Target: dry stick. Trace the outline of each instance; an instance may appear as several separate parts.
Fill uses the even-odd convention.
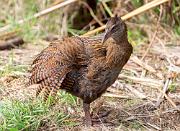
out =
[[[55,0],[52,4],[51,6],[57,5],[58,4],[64,2],[64,0]]]
[[[149,51],[154,41],[157,34],[159,28],[158,28],[162,15],[162,5],[160,8],[160,13],[156,26],[156,30],[152,38],[152,40],[151,40],[149,45],[147,49],[141,59],[142,60],[145,58]]]
[[[23,19],[18,21],[17,24],[23,24],[23,23],[33,19],[36,18],[38,18],[47,14],[60,8],[70,4],[79,0],[68,0],[59,4],[49,8],[42,11],[33,15],[31,18],[27,19]],[[10,29],[12,25],[10,24],[5,26],[1,28],[0,27],[0,32],[6,31],[6,30]]]
[[[136,56],[132,57],[131,56],[131,60],[135,63],[139,65],[145,69],[151,72],[159,78],[162,79],[162,77],[158,75],[160,74],[156,73],[156,70],[152,67],[150,65],[146,64],[142,61]]]
[[[159,85],[159,86],[162,85],[162,81],[157,80],[148,78],[141,78],[128,76],[121,74],[120,73],[119,78],[125,78],[130,79],[134,81],[138,81],[142,82],[153,83]]]
[[[99,9],[102,13],[102,16],[105,18],[107,18],[107,15],[105,10],[102,4],[103,3],[99,4]]]
[[[148,10],[163,3],[170,1],[168,0],[154,0],[154,1],[147,3],[149,4],[144,5],[137,9],[129,13],[122,17],[123,21],[124,20],[131,18],[131,17],[139,14],[146,11],[147,10]],[[34,18],[38,18],[47,14],[62,7],[77,1],[79,0],[68,0],[64,2],[49,8],[42,11],[36,14],[32,17],[28,19],[23,19],[18,21],[17,23],[19,24],[23,24],[25,22],[30,20]],[[97,33],[95,32],[103,31],[101,30],[105,29],[105,25],[103,26],[102,26],[96,29],[86,33],[83,35],[81,36],[87,36]],[[0,32],[2,32],[8,30],[11,26],[10,24],[5,26],[1,28],[0,27]]]
[[[154,41],[158,31],[158,29],[156,29],[155,33],[153,35],[152,40],[151,40],[149,45],[147,49],[143,55],[141,59],[142,60],[145,58],[149,51]]]
[[[165,83],[163,87],[163,93],[166,93],[167,89],[168,91],[168,86],[169,86],[171,82],[172,84],[172,82],[171,78],[168,78]],[[164,99],[164,94],[161,93],[159,96],[157,101],[155,105],[157,107],[159,107],[161,103]]]
[[[105,25],[97,18],[97,17],[94,13],[91,7],[85,2],[81,1],[81,3],[87,7],[91,15],[97,23],[101,26]]]
[[[102,1],[102,5],[103,5],[105,9],[112,18],[113,16],[113,14],[110,9],[104,1]]]
[[[163,95],[164,96],[165,96],[167,100],[171,103],[174,108],[178,110],[180,110],[180,109],[178,109],[178,108],[171,98],[167,96],[167,94],[162,91],[162,90],[158,88],[159,90]]]
[[[131,86],[127,85],[124,85],[126,86],[122,85],[119,81],[116,81],[112,86],[116,87],[117,83],[120,87],[121,86],[125,86],[121,88],[127,88],[129,92],[130,91],[131,92],[136,96],[141,99],[145,99],[148,97],[146,96],[142,93],[140,92],[136,89]],[[118,90],[113,88],[108,88],[107,92],[108,91],[112,93],[108,93],[106,92],[104,96],[110,97],[125,98],[130,99],[135,98],[137,97],[133,97],[128,95],[125,96],[124,94],[123,96],[118,94],[122,93]],[[117,94],[112,94],[115,93]]]
[[[135,115],[131,113],[126,111],[127,110],[122,110],[130,116],[131,117],[129,117],[122,121],[126,121],[135,120],[135,119],[139,121],[137,121],[140,125],[141,123],[141,127],[142,126],[148,130],[150,129],[146,127],[144,122],[143,122]]]
[[[7,40],[5,39],[10,38],[16,36],[17,32],[21,31],[19,30],[14,30],[14,31],[3,33],[5,34],[0,34],[0,40]]]
[[[162,90],[158,88],[161,93],[158,98],[157,102],[156,103],[156,107],[160,107],[159,106],[164,99],[163,100],[164,96],[165,96],[168,101],[173,105],[173,107],[177,108],[176,104],[166,95],[166,90],[167,92],[168,88],[172,81],[172,77],[168,78],[167,78],[165,83],[163,87],[163,90]],[[165,52],[167,52],[163,43],[158,37],[157,39],[160,43],[165,53],[166,55],[167,53]],[[169,58],[167,54],[166,57],[166,58],[170,65],[170,66],[174,66],[170,59]],[[168,71],[169,74],[173,72],[172,71],[170,67]]]
[[[136,97],[131,97],[126,95],[122,95],[109,93],[106,92],[106,93],[101,96],[108,97],[118,98],[125,99],[134,99]]]
[[[147,96],[145,96],[143,93],[140,92],[136,89],[129,85],[124,85],[119,82],[119,81],[117,81],[112,85],[112,87],[117,87],[118,88],[118,87],[121,87],[125,89],[128,89],[128,91],[129,91],[134,94],[134,95],[137,96],[138,98],[140,98],[140,99],[147,99]],[[108,91],[113,92],[110,90],[109,89],[111,89],[111,88],[108,89]],[[115,91],[112,91],[118,93],[118,91],[115,90]],[[113,89],[113,88],[112,88]]]
[[[149,126],[150,126],[155,129],[160,131],[163,130],[159,127],[155,125],[153,125],[150,123],[145,123]]]
[[[166,59],[170,66],[169,69],[172,71],[178,73],[176,74],[180,73],[180,67],[177,66],[173,64],[173,61],[172,63],[169,57],[167,50],[165,48],[164,44],[160,38],[159,40],[158,36],[156,39],[159,41],[164,51],[165,56],[166,54]]]
[[[140,92],[136,89],[131,86],[126,85],[126,88],[135,95],[139,97],[138,98],[142,99],[146,99],[148,97],[146,96],[142,93]]]
[[[121,17],[122,20],[126,20],[130,18],[146,11],[152,8],[162,4],[169,1],[170,0],[155,0],[153,1],[148,3],[129,13],[124,16]],[[89,36],[101,31],[105,29],[106,26],[104,26],[106,25],[102,26],[98,28],[97,28],[94,30],[88,32],[82,35],[83,36]]]
[[[152,67],[148,65],[143,62],[136,56],[132,57],[131,56],[131,60],[135,63],[139,65],[145,69],[153,73],[156,73],[156,70]]]
[[[121,91],[117,89],[112,86],[113,87],[108,88],[107,91],[110,92],[115,93],[122,94],[122,91]]]
[[[17,36],[8,40],[4,41],[1,42],[0,40],[0,50],[10,49],[20,45],[24,44],[24,39],[23,41],[22,37],[19,37]]]

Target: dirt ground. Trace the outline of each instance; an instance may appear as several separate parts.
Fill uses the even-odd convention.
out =
[[[162,73],[163,70],[167,71],[164,65],[168,65],[168,63],[164,57],[165,53],[158,49],[162,47],[155,45],[157,46],[153,46],[152,52],[148,54],[145,61],[148,66],[143,65],[136,63],[133,59],[137,56],[142,55],[140,48],[138,54],[136,50],[135,52],[122,72],[119,78],[112,87],[109,88],[106,94],[105,94],[98,100],[92,104],[93,117],[99,118],[99,122],[95,123],[91,130],[148,130],[180,130],[180,113],[179,109],[180,105],[180,80],[177,73],[172,80],[176,88],[168,93],[168,98],[165,98],[161,104],[156,108],[156,104],[158,100],[158,97],[163,93],[157,88],[162,89],[167,80],[168,72]],[[34,93],[35,95],[36,86],[27,87],[26,84],[29,74],[26,70],[24,73],[18,71],[6,76],[0,78],[1,85],[0,94],[0,100],[2,101],[5,99],[17,99],[21,101],[32,98],[35,99]],[[40,40],[34,43],[26,43],[22,48],[13,49],[10,51],[0,51],[1,61],[0,68],[4,67],[9,61],[9,56],[13,53],[13,65],[24,65],[30,68],[30,64],[37,54],[44,48],[49,44],[44,41]],[[79,121],[81,123],[77,126],[69,127],[64,126],[62,127],[58,127],[51,123],[47,123],[38,130],[63,130],[61,129],[70,130],[83,130],[87,128],[82,125],[82,119],[83,113],[78,114],[80,118],[76,117],[75,121]],[[171,54],[165,54],[170,56],[170,59],[175,59],[175,62],[178,62],[180,58],[179,59],[180,46],[173,46],[173,48],[166,48],[166,51]],[[149,66],[153,67],[157,72],[149,71],[151,70]],[[173,102],[174,103],[177,108],[173,107]],[[102,118],[98,117],[102,116]]]

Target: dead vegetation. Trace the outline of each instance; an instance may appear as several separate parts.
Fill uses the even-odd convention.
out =
[[[179,10],[180,4],[178,0],[174,0],[173,3],[166,3],[154,9],[150,10],[127,21],[129,39],[134,47],[134,53],[117,80],[99,100],[93,104],[93,116],[97,118],[100,114],[104,116],[99,125],[95,125],[91,130],[169,130],[180,130],[180,74],[180,27],[179,29],[180,22],[179,18],[180,12]],[[63,92],[58,95],[59,99],[56,105],[50,106],[46,108],[46,104],[42,106],[38,100],[34,100],[34,94],[36,87],[26,87],[26,82],[28,78],[28,69],[31,62],[35,55],[48,45],[48,42],[42,39],[50,33],[60,35],[58,36],[76,34],[80,35],[101,26],[106,22],[107,18],[113,14],[117,14],[122,16],[142,5],[150,1],[146,0],[141,2],[128,0],[125,2],[118,0],[101,1],[93,3],[88,1],[73,3],[37,20],[35,19],[20,26],[12,23],[23,18],[21,14],[23,11],[26,18],[48,7],[51,7],[63,1],[61,0],[50,1],[44,2],[31,0],[28,4],[19,1],[18,5],[11,1],[4,1],[8,4],[1,3],[3,6],[2,16],[0,16],[0,26],[4,27],[10,21],[11,26],[10,32],[15,29],[22,30],[17,33],[25,39],[26,43],[22,46],[15,49],[0,51],[0,122],[3,126],[0,129],[5,130],[10,129],[41,130],[85,130],[79,118],[83,115],[80,107],[81,103],[77,99]],[[4,126],[12,124],[11,119],[12,114],[8,113],[8,109],[4,110],[7,104],[2,104],[7,101],[18,102],[20,103],[7,105],[8,108],[20,111],[23,118],[29,115],[23,112],[24,108],[34,106],[31,111],[39,111],[38,105],[42,111],[40,114],[33,116],[33,113],[27,110],[33,117],[21,127],[16,123],[12,126]],[[10,6],[14,11],[7,13]],[[87,18],[87,22],[81,20]],[[16,19],[9,18],[11,15]],[[20,118],[16,121],[21,123]],[[23,110],[19,109],[20,104]],[[29,105],[25,105],[26,101]],[[22,7],[17,9],[17,6]]]

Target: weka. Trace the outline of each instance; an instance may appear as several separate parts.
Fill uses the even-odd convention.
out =
[[[83,101],[83,107],[85,114],[85,124],[88,126],[92,124],[90,113],[90,103],[92,102],[102,95],[106,90],[106,89],[114,83],[123,67],[128,60],[132,52],[132,47],[127,38],[127,31],[126,24],[119,18],[117,16],[110,18],[106,25],[105,36],[104,34],[103,40],[95,40],[87,38],[73,37],[66,37],[62,39],[53,42],[39,54],[33,62],[33,66],[31,71],[30,84],[39,84],[36,96],[44,89],[44,99],[46,100],[49,95],[55,96],[59,89],[63,89],[75,96],[80,97]]]

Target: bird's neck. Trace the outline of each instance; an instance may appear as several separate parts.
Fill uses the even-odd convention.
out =
[[[114,39],[115,43],[120,44],[126,43],[128,41],[127,37],[127,33],[120,33],[122,34],[117,33],[119,34],[115,34],[110,38]]]
[[[122,40],[119,40],[117,41],[111,38],[107,41],[106,45],[107,49],[106,61],[107,65],[111,66],[109,67],[119,66],[123,66],[129,58],[132,52],[132,47],[130,43],[128,42],[127,38]],[[124,60],[122,59],[128,59],[126,60],[122,61]]]

